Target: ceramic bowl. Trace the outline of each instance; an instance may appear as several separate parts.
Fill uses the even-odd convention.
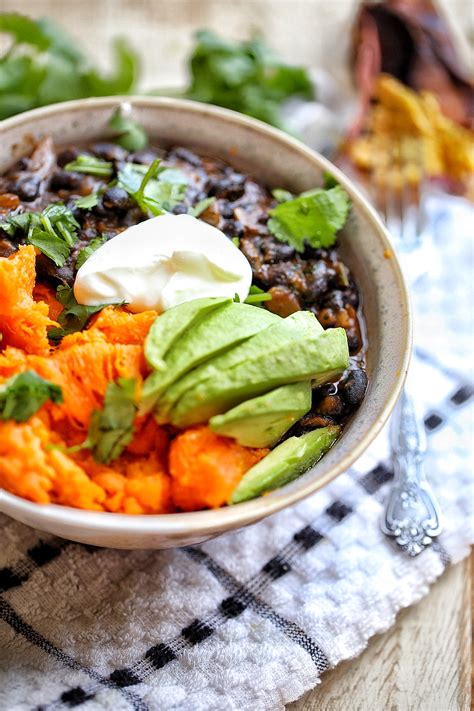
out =
[[[18,157],[28,152],[36,139],[49,133],[58,144],[102,139],[111,134],[106,124],[120,103],[130,103],[134,118],[143,125],[152,141],[164,145],[177,144],[193,147],[205,154],[221,158],[253,175],[271,187],[282,187],[297,193],[321,184],[323,172],[330,171],[351,196],[353,207],[349,223],[341,238],[341,249],[361,291],[369,344],[368,357],[369,388],[362,404],[335,445],[318,464],[294,482],[266,496],[234,506],[198,512],[161,515],[129,515],[86,511],[55,505],[39,505],[0,490],[0,511],[30,526],[72,540],[90,544],[120,548],[164,548],[190,545],[254,523],[312,494],[349,468],[374,439],[391,412],[404,381],[410,354],[411,324],[408,296],[399,265],[392,252],[388,234],[374,210],[349,179],[328,161],[293,138],[260,122],[230,111],[193,102],[165,98],[115,97],[90,99],[64,103],[24,113],[2,122],[0,148],[0,170],[4,170]]]

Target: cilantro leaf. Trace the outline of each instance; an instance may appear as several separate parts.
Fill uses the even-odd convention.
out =
[[[148,144],[148,137],[143,127],[135,121],[124,114],[123,110],[119,107],[114,113],[108,124],[109,128],[118,134],[116,140],[117,143],[127,150],[132,151],[136,151],[144,149]]]
[[[293,199],[294,195],[289,191],[284,189],[278,188],[271,190],[272,196],[280,203],[288,201]]]
[[[339,185],[328,190],[320,189],[309,191],[291,200],[281,203],[268,212],[271,217],[268,223],[268,229],[276,238],[291,245],[299,252],[303,252],[306,243],[315,248],[331,247],[337,239],[337,233],[345,224],[349,210],[350,202],[347,194]]]
[[[189,207],[187,212],[188,214],[197,218],[204,212],[208,209],[208,207],[214,203],[216,199],[215,197],[208,197],[198,202],[195,206]]]
[[[100,198],[100,192],[95,192],[80,198],[75,201],[75,206],[81,209],[87,210],[92,208],[98,205]]]
[[[196,45],[189,61],[191,81],[186,93],[189,98],[226,107],[246,114],[280,127],[284,127],[281,112],[282,103],[293,96],[300,96],[312,100],[314,92],[308,72],[303,68],[288,65],[279,60],[260,39],[241,42],[227,41],[208,31],[199,31],[196,36]]]
[[[96,410],[92,413],[87,438],[82,444],[72,447],[67,451],[73,452],[83,449],[89,449],[97,462],[107,464],[119,457],[123,450],[131,441],[133,437],[133,428],[137,407],[135,401],[136,379],[119,378],[116,382],[109,383],[106,390],[103,407],[100,411]]]
[[[42,378],[33,370],[27,370],[10,378],[0,385],[0,419],[6,420],[12,419],[18,422],[25,422],[49,399],[54,403],[63,403],[63,397],[61,387]]]
[[[56,298],[64,307],[63,311],[59,314],[57,320],[61,328],[53,327],[48,330],[48,336],[53,342],[58,342],[65,336],[83,329],[92,315],[100,311],[111,304],[104,304],[89,306],[78,304],[75,298],[74,293],[72,288],[68,286],[58,286],[56,293]]]
[[[187,181],[185,175],[177,169],[160,167],[161,159],[156,159],[147,167],[127,162],[118,174],[118,184],[125,189],[135,201],[144,214],[158,216],[170,210],[183,199]]]
[[[113,164],[100,158],[84,154],[80,154],[74,161],[70,162],[65,165],[65,170],[99,176],[110,177],[113,172]]]
[[[88,245],[78,251],[75,267],[78,271],[80,268],[95,251],[107,241],[107,235],[101,235],[100,237],[94,238],[89,241]]]

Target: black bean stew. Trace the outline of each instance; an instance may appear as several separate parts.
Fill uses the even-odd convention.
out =
[[[265,302],[265,307],[284,317],[300,309],[311,310],[325,328],[342,327],[346,330],[351,358],[350,368],[337,383],[327,384],[313,390],[313,409],[292,429],[292,435],[334,423],[343,424],[351,413],[360,405],[367,387],[364,353],[363,324],[358,292],[350,271],[341,259],[337,243],[330,249],[308,248],[300,255],[292,247],[277,240],[267,229],[268,212],[276,203],[268,189],[248,176],[217,160],[203,157],[186,148],[176,147],[166,150],[154,148],[132,153],[113,143],[96,143],[86,147],[69,146],[56,151],[51,138],[44,138],[35,147],[30,156],[22,158],[0,178],[0,220],[27,211],[39,212],[51,203],[62,202],[71,209],[80,226],[79,237],[65,263],[60,267],[43,254],[37,258],[38,279],[54,286],[63,284],[72,285],[75,279],[77,254],[92,240],[102,235],[108,240],[127,227],[147,218],[122,187],[108,185],[127,161],[148,166],[157,157],[162,158],[162,166],[179,168],[187,177],[187,186],[182,201],[173,207],[174,214],[183,213],[202,200],[211,196],[216,199],[199,218],[221,229],[230,239],[238,238],[239,247],[251,264],[254,284],[270,293],[273,300]],[[67,164],[84,154],[112,162],[113,176],[105,178],[64,170]],[[25,238],[19,231],[11,238],[0,230],[0,256],[7,256],[15,251]],[[87,211],[75,206],[76,199],[100,190],[98,205]]]

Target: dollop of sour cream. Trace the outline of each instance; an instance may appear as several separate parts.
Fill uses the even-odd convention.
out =
[[[190,215],[176,215],[166,214],[148,220],[128,228],[97,249],[78,270],[74,286],[74,294],[78,303],[89,306],[109,303],[126,302],[129,309],[135,313],[151,309],[161,312],[181,303],[200,297],[235,296],[236,292],[242,302],[248,295],[252,278],[251,267],[244,255],[222,231]]]

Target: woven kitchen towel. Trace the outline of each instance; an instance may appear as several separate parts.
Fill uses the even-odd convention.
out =
[[[470,453],[472,438],[472,381],[468,370],[471,365],[473,295],[468,267],[472,262],[470,218],[462,201],[450,200],[432,204],[431,223],[440,258],[414,288],[417,342],[413,368],[418,395],[423,404],[429,440],[428,472],[445,516],[445,530],[436,543],[417,558],[409,558],[380,533],[379,521],[392,475],[388,457],[387,440],[384,432],[356,465],[321,492],[251,528],[190,549],[159,552],[133,552],[96,549],[50,537],[0,516],[0,710],[83,708],[87,711],[102,709],[176,709],[187,711],[279,709],[317,684],[322,672],[361,652],[370,637],[391,627],[399,610],[418,601],[447,566],[466,556],[472,537],[472,489]]]

